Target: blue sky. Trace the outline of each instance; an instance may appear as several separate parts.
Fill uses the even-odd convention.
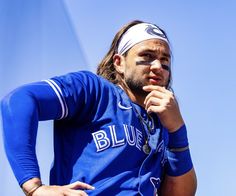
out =
[[[83,69],[95,70],[97,65],[107,51],[115,33],[125,24],[131,20],[138,19],[155,23],[162,27],[167,33],[171,42],[174,57],[173,62],[173,86],[179,102],[183,116],[187,125],[193,160],[198,178],[198,187],[197,196],[207,196],[236,195],[235,186],[236,167],[234,163],[236,162],[236,130],[234,126],[236,106],[236,81],[235,77],[236,67],[235,59],[236,49],[236,3],[232,0],[203,0],[193,1],[181,0],[177,1],[139,0],[100,1],[64,0],[37,1],[21,0],[0,0],[0,98],[15,87],[25,83],[45,79],[49,77]],[[41,122],[39,128],[37,149],[43,182],[48,183],[48,174],[52,160],[52,122]],[[2,143],[2,138],[0,135],[0,195],[23,195],[14,178],[5,156]]]

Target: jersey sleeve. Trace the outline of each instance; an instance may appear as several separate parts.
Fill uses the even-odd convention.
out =
[[[40,177],[39,168],[35,151],[36,138],[38,125],[38,121],[43,120],[57,120],[76,117],[84,116],[89,117],[92,112],[96,110],[96,105],[101,94],[101,90],[100,81],[96,75],[89,72],[75,72],[77,73],[72,73],[62,76],[56,77],[40,82],[29,84],[18,88],[10,93],[2,100],[1,105],[4,144],[6,153],[11,166],[19,184],[21,185],[28,180],[34,177]],[[84,119],[79,119],[83,122]]]
[[[37,82],[31,84],[25,85],[16,89],[3,98],[1,102],[1,108],[3,129],[3,133],[4,145],[7,157],[19,184],[22,185],[26,181],[34,177],[39,177],[40,179],[40,174],[37,160],[35,152],[35,147],[38,124],[39,119],[40,120],[60,119],[62,113],[61,109],[61,105],[56,94],[47,82]]]

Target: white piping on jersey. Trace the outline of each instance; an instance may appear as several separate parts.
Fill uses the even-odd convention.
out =
[[[127,108],[127,106],[123,106],[120,101],[119,103],[118,101],[118,107],[122,109],[127,110],[132,109],[132,106],[128,106]]]
[[[58,98],[61,105],[62,113],[60,118],[59,119],[65,118],[68,114],[68,108],[65,101],[64,101],[62,92],[60,88],[53,80],[49,79],[50,80],[42,80],[48,83],[54,91],[56,94]]]

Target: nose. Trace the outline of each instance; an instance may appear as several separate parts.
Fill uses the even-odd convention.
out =
[[[158,70],[162,68],[161,62],[157,59],[151,62],[151,64],[150,69],[153,70]]]

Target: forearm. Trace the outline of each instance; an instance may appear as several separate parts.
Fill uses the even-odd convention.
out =
[[[166,175],[163,182],[160,193],[161,196],[194,196],[196,191],[197,186],[197,182],[196,175],[193,167],[190,171],[180,176],[172,176]]]
[[[35,105],[34,101],[31,97],[24,95],[26,93],[17,91],[12,93],[2,101],[1,105],[2,110],[3,124],[3,135],[5,150],[10,164],[20,186],[23,183],[27,180],[33,177],[40,177],[38,165],[36,157],[35,148],[36,139],[38,123],[38,116],[37,107],[33,106]]]

